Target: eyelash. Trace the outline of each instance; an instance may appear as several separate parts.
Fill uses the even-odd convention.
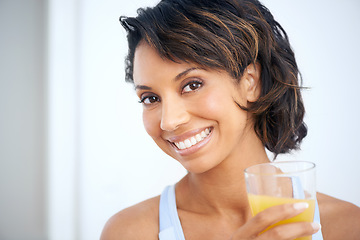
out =
[[[202,87],[203,83],[204,82],[197,80],[193,80],[195,81],[192,81],[186,84],[182,89],[182,93],[186,93],[194,91],[196,91],[200,88]],[[191,87],[189,86],[193,84],[199,85],[201,85],[196,88],[196,89],[186,92],[184,92],[184,89],[187,87]]]
[[[194,81],[189,82],[182,87],[182,94],[186,93],[190,93],[191,92],[196,91],[203,86],[203,82],[198,80],[194,80]],[[159,97],[155,95],[149,95],[142,97],[139,101],[139,103],[141,103],[145,105],[150,105],[160,101]],[[190,89],[190,91],[184,91],[185,89],[186,88],[191,86],[192,84],[196,84],[196,89]],[[152,97],[153,102],[147,103],[145,103],[146,100],[151,99]]]
[[[146,96],[141,98],[139,101],[139,103],[141,103],[145,105],[154,104],[152,103],[145,103],[146,100],[152,98],[156,98],[156,100],[154,101],[158,102],[159,100],[160,99],[156,96],[150,95],[151,96]]]

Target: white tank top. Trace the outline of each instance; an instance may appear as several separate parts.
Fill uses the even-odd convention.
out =
[[[162,193],[160,198],[159,213],[159,223],[160,229],[159,236],[159,240],[185,240],[184,234],[181,225],[179,217],[177,211],[175,191],[175,185],[171,185],[166,187]],[[319,214],[318,205],[316,202],[315,214],[314,217],[314,221],[320,223],[320,218]],[[323,240],[321,231],[319,231],[312,236],[312,240]]]

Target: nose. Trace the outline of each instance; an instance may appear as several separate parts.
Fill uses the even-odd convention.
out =
[[[189,114],[187,109],[185,103],[183,102],[179,99],[173,99],[175,98],[166,100],[164,99],[163,98],[162,105],[161,121],[160,125],[161,129],[165,131],[172,131],[176,129],[181,125],[188,122],[190,118],[190,114]]]

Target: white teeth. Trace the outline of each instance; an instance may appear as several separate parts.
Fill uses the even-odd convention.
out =
[[[199,134],[198,133],[195,137],[197,142],[201,141],[202,139],[201,135]]]
[[[179,149],[185,149],[186,148],[184,142],[180,142],[179,145]]]
[[[209,128],[206,128],[205,130],[198,134],[190,138],[180,142],[174,142],[174,143],[178,149],[182,150],[188,148],[189,148],[194,145],[198,143],[208,136],[210,132]]]
[[[187,149],[188,148],[192,146],[192,145],[190,141],[191,140],[186,139],[184,142]]]

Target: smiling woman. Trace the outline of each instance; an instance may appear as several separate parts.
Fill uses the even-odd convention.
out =
[[[187,171],[187,175],[175,185],[167,187],[162,194],[119,212],[110,219],[103,230],[102,239],[157,239],[166,240],[197,239],[260,239],[297,239],[312,235],[314,239],[356,239],[357,226],[360,222],[360,209],[354,205],[318,193],[318,203],[320,211],[316,209],[314,222],[299,222],[277,226],[263,233],[271,225],[299,214],[307,208],[306,204],[289,204],[272,207],[252,217],[246,194],[245,180],[242,172],[249,166],[270,161],[266,153],[266,148],[276,156],[298,148],[302,140],[308,133],[303,119],[305,110],[301,95],[298,67],[286,33],[266,7],[256,0],[163,0],[153,8],[140,9],[136,18],[121,17],[120,21],[128,33],[129,53],[127,58],[126,79],[134,84],[139,101],[143,106],[143,120],[146,131],[160,149],[180,163]]]
[[[256,132],[267,148],[276,154],[285,153],[297,148],[302,139],[306,136],[307,130],[302,120],[304,115],[304,108],[298,84],[298,68],[291,48],[286,33],[267,11],[264,6],[257,4],[251,4],[244,2],[242,6],[237,6],[234,2],[223,3],[219,10],[217,3],[198,3],[198,5],[188,2],[185,8],[180,4],[162,2],[151,11],[140,10],[138,18],[121,18],[122,25],[133,34],[128,34],[129,46],[129,55],[127,61],[127,71],[126,80],[133,82],[134,60],[135,50],[141,40],[145,41],[157,51],[161,57],[177,62],[182,61],[191,62],[201,67],[222,69],[229,73],[235,81],[239,81],[245,68],[251,63],[259,62],[261,66],[261,94],[258,99],[245,107],[248,111],[253,113]],[[206,8],[213,9],[205,12]],[[173,14],[162,14],[165,12]]]
[[[255,79],[257,73],[253,65],[249,66],[246,74],[247,78],[234,88],[234,79],[225,71],[205,69],[190,63],[178,63],[161,58],[154,48],[143,42],[137,48],[134,61],[134,82],[137,93],[144,105],[143,116],[145,128],[148,133],[162,150],[180,162],[190,172],[205,172],[218,164],[236,149],[240,151],[239,143],[248,144],[256,142],[258,146],[263,146],[253,130],[253,125],[248,112],[238,108],[238,103],[245,106],[249,100],[255,99],[259,89],[256,85],[259,81]],[[254,74],[254,78],[250,77],[250,73]],[[253,141],[247,141],[252,136]],[[196,138],[200,139],[198,143]]]

